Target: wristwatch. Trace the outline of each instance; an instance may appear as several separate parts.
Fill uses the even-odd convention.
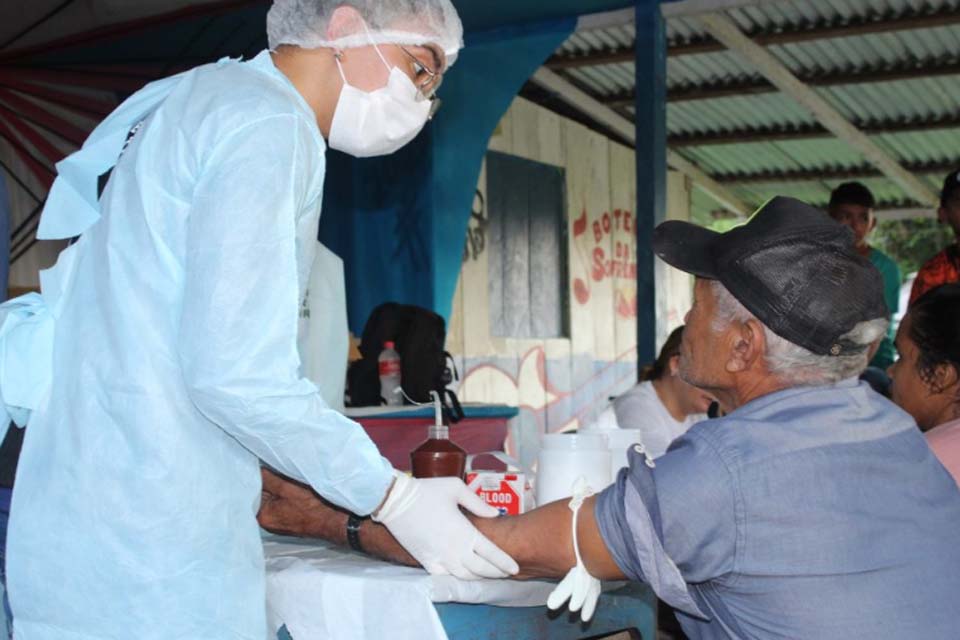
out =
[[[360,541],[359,532],[361,524],[366,518],[361,518],[351,512],[348,517],[346,525],[346,535],[349,546],[355,551],[364,552],[363,548]]]

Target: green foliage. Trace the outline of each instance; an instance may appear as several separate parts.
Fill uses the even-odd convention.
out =
[[[924,262],[944,248],[955,241],[954,235],[948,226],[939,224],[935,218],[920,218],[918,219],[879,221],[869,241],[871,245],[888,255],[897,262],[904,276],[917,271]]]

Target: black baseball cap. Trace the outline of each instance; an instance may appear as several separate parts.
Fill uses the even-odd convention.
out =
[[[955,170],[946,176],[941,190],[940,201],[941,207],[946,207],[949,201],[953,199],[960,191],[960,170]]]
[[[657,226],[652,237],[655,254],[670,265],[699,277],[720,281],[738,301],[776,334],[819,355],[850,355],[864,351],[866,346],[839,339],[859,322],[890,317],[884,300],[882,279],[878,270],[855,250],[852,232],[812,206],[792,198],[779,196],[770,200],[753,214],[747,222],[724,233],[715,232],[687,222],[667,221]]]

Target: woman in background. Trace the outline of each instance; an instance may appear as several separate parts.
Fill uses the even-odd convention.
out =
[[[663,346],[657,359],[641,376],[642,382],[615,399],[613,405],[619,427],[626,429],[641,429],[642,442],[650,456],[655,458],[664,454],[672,441],[679,437],[697,422],[707,419],[707,411],[714,399],[707,393],[683,381],[678,374],[680,353],[683,331],[682,325],[672,332]]]
[[[960,330],[960,282],[943,285],[926,293],[912,303],[898,330],[895,342],[900,358],[889,368],[893,401],[913,416],[936,456],[960,484]]]

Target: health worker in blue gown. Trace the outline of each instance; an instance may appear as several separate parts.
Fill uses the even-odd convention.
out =
[[[266,20],[270,49],[247,61],[223,60],[148,85],[125,101],[93,132],[80,151],[62,161],[42,216],[40,238],[78,238],[41,277],[42,291],[0,306],[0,393],[6,413],[27,430],[12,500],[8,550],[8,588],[17,640],[264,638],[267,632],[263,559],[257,522],[261,462],[311,487],[335,504],[383,523],[426,569],[463,578],[502,577],[517,571],[516,564],[468,523],[459,506],[482,516],[496,515],[457,479],[415,480],[396,472],[358,425],[326,406],[316,386],[303,377],[297,346],[298,314],[315,254],[327,146],[357,156],[389,155],[415,137],[432,113],[436,88],[462,45],[462,26],[450,0],[275,0]],[[97,194],[97,177],[114,168],[101,198]]]

